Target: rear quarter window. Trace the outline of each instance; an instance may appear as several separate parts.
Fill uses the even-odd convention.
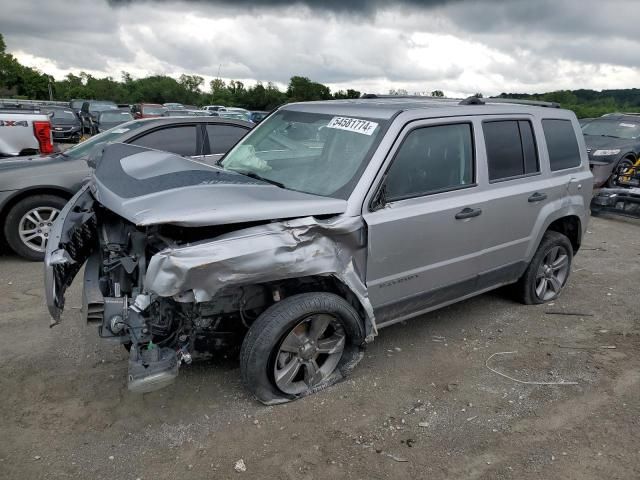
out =
[[[491,182],[511,179],[539,172],[539,163],[531,123],[527,120],[513,120],[484,121],[483,127],[487,156],[489,178]]]
[[[554,171],[566,169],[579,166],[581,163],[581,159],[578,144],[572,122],[570,120],[550,119],[544,119],[542,124],[549,156],[551,170]]]

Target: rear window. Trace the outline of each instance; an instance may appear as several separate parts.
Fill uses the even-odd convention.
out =
[[[539,162],[531,122],[524,120],[484,121],[483,128],[486,146],[489,175],[489,181],[495,181],[532,174],[539,172]]]
[[[579,166],[581,161],[578,144],[572,123],[568,120],[547,119],[542,121],[542,124],[548,150],[551,170],[554,171],[566,169]]]

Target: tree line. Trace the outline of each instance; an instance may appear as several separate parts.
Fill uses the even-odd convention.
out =
[[[273,83],[259,83],[246,87],[243,82],[235,80],[226,82],[218,78],[209,82],[208,89],[205,89],[205,81],[201,76],[184,74],[177,79],[168,76],[158,75],[135,79],[127,72],[121,72],[119,80],[112,77],[98,78],[82,71],[79,75],[70,73],[62,80],[56,80],[51,76],[36,69],[22,65],[8,51],[0,32],[0,97],[8,97],[47,100],[52,96],[54,100],[67,101],[74,98],[111,100],[117,103],[130,104],[142,102],[157,103],[176,102],[191,105],[220,105],[241,107],[253,110],[270,110],[284,103],[303,101],[356,98],[360,97],[360,92],[352,89],[340,90],[332,93],[329,87],[301,76],[291,76],[287,89],[283,92]],[[515,98],[558,102],[565,108],[573,110],[578,117],[595,117],[613,111],[640,111],[640,89],[604,90],[600,92],[592,90],[567,90],[538,94],[512,93],[501,93],[501,98]],[[441,90],[433,90],[430,95],[434,97],[442,97],[446,94]],[[406,95],[407,90],[391,90],[389,94]]]

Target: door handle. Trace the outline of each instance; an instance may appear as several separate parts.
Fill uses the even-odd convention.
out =
[[[462,219],[466,219],[475,217],[479,216],[482,212],[482,210],[480,209],[475,209],[466,207],[455,215],[455,218],[459,220]]]
[[[528,202],[531,203],[539,202],[547,199],[547,194],[538,192],[533,193],[528,199]]]

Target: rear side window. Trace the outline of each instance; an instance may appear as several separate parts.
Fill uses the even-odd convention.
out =
[[[230,150],[247,132],[248,130],[244,128],[228,125],[223,125],[207,124],[206,128],[209,145],[209,154],[223,154]]]
[[[535,173],[539,172],[539,162],[531,122],[523,120],[507,120],[505,121],[491,121],[483,123],[483,128],[486,146],[489,177],[489,181],[496,181]]]
[[[420,128],[411,131],[406,137],[391,164],[385,183],[387,200],[390,201],[419,196],[459,188],[470,185],[474,182],[472,129],[470,124],[453,124]]]
[[[197,137],[196,126],[192,125],[187,126],[173,127],[153,131],[129,143],[136,145],[169,152],[181,155],[190,156],[194,156],[200,154],[197,150]]]
[[[581,160],[578,144],[573,126],[570,120],[546,119],[548,120],[542,120],[542,124],[548,150],[551,170],[555,171],[580,166]]]

